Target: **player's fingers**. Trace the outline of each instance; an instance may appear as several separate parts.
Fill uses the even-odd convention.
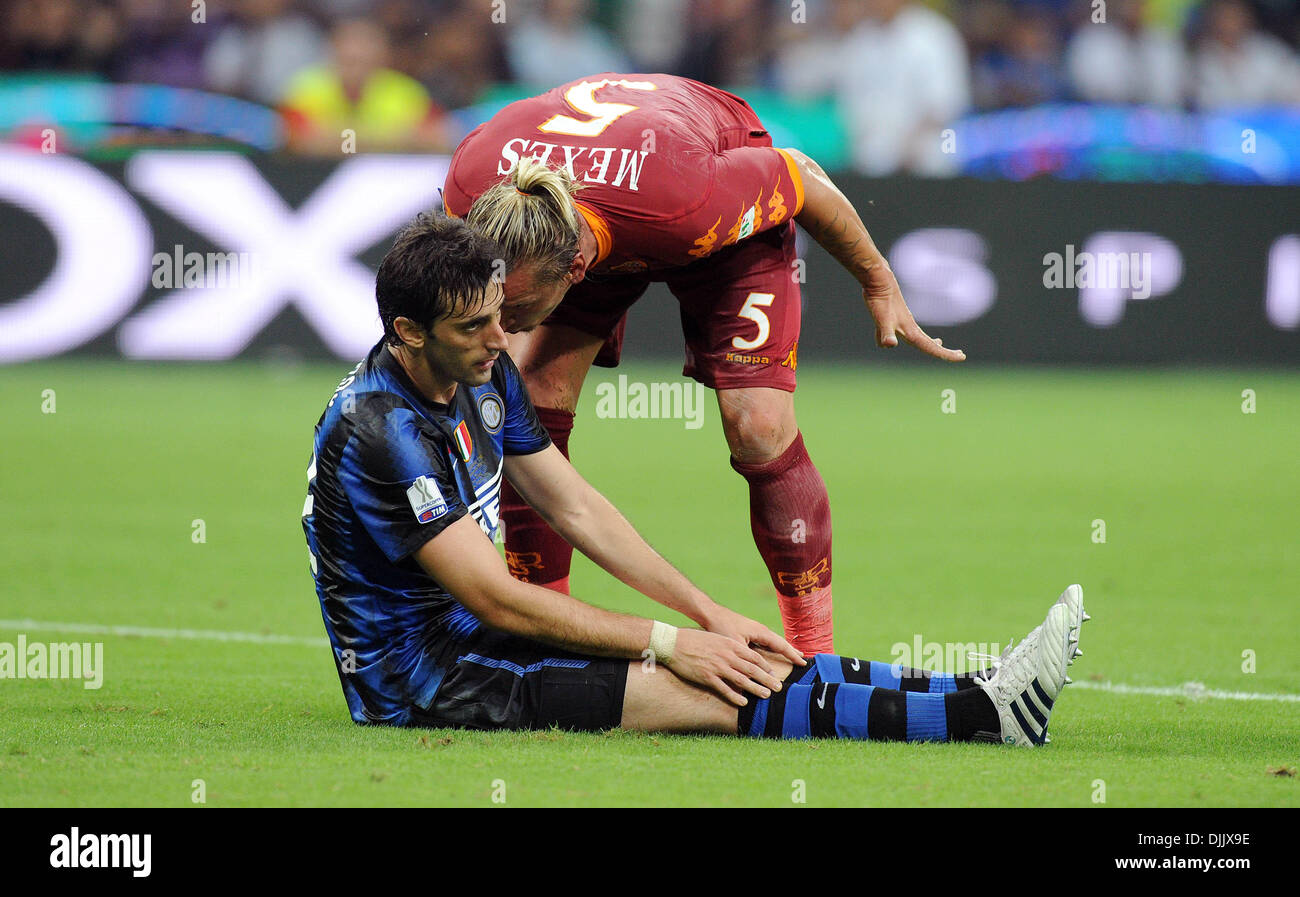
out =
[[[905,337],[911,344],[924,353],[943,360],[952,361],[965,361],[965,353],[960,350],[943,348],[941,340],[931,338],[918,326],[914,325],[911,329],[905,331]]]
[[[749,700],[737,691],[733,689],[721,678],[715,676],[709,683],[710,687],[725,700],[734,705],[740,707],[745,706]]]
[[[912,345],[930,354],[935,354],[941,350],[936,341],[927,334],[913,321],[910,326],[903,329],[904,338]]]
[[[776,675],[772,665],[763,655],[746,646],[745,654],[737,661],[747,676],[762,682],[774,690],[780,690],[781,680]]]
[[[967,360],[964,351],[957,349],[941,348],[932,354],[936,357],[949,362],[959,362]]]
[[[760,670],[751,666],[748,670],[735,668],[727,670],[724,676],[727,682],[734,685],[743,691],[749,692],[760,698],[764,699],[771,696],[772,690],[757,677],[772,678]]]
[[[746,642],[743,649],[740,653],[741,658],[758,667],[768,673],[772,673],[772,668],[769,662],[762,655],[750,648],[748,642]]]
[[[782,656],[790,662],[799,666],[805,666],[806,662],[801,654],[785,640],[770,630],[762,632],[763,640],[755,639],[755,643]]]
[[[770,691],[779,691],[781,688],[781,681],[769,671],[765,671],[752,665],[744,665],[741,670],[747,678],[766,687]]]

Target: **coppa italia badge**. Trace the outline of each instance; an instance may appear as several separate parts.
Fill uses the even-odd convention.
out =
[[[472,456],[473,452],[473,444],[465,421],[461,421],[457,426],[454,432],[454,439],[459,453],[463,461],[468,462]]]

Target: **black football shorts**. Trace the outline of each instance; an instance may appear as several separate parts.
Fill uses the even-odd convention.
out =
[[[412,726],[478,729],[541,729],[555,726],[570,730],[601,730],[617,727],[621,721],[629,661],[577,655],[530,640],[482,628],[467,639],[450,643],[441,656],[445,676],[431,705],[414,711]]]

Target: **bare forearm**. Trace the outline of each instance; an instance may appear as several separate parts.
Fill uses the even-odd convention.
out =
[[[510,575],[502,559],[473,518],[467,513],[416,551],[415,558],[422,568],[480,621],[488,627],[587,654],[638,659],[649,644],[652,621],[604,610],[542,587],[518,581]]]
[[[805,198],[803,208],[795,219],[805,230],[861,283],[867,285],[876,269],[888,269],[887,263],[874,243],[856,210],[821,167],[809,157],[794,150],[787,150],[798,162],[803,181]]]
[[[798,151],[787,149],[787,153],[796,160],[804,186],[804,203],[795,220],[861,283],[864,301],[876,324],[876,343],[889,349],[897,345],[900,337],[926,354],[950,362],[964,361],[966,356],[961,350],[943,346],[942,340],[929,337],[916,322],[906,304],[899,284],[888,263],[873,242],[857,212],[816,162]]]
[[[493,608],[484,621],[493,628],[580,653],[631,659],[639,658],[649,643],[653,621],[646,619],[605,610],[548,589],[511,579],[501,582],[489,605]]]
[[[636,659],[649,648],[660,663],[671,664],[673,671],[684,679],[716,693],[739,706],[745,704],[744,691],[764,698],[781,685],[766,661],[746,644],[751,641],[772,648],[780,640],[756,623],[726,634],[686,628],[677,633],[663,632],[653,648],[650,641],[656,625],[650,620],[603,610],[548,589],[515,580],[474,518],[467,513],[430,539],[415,552],[415,560],[463,606],[488,627],[564,648],[581,654]],[[530,463],[514,464],[515,472],[535,496],[547,496],[549,485],[563,487],[572,468],[552,445]]]
[[[507,457],[505,473],[515,487],[559,535],[618,579],[666,607],[680,612],[705,627],[717,605],[651,548],[619,512],[572,468],[571,464],[552,446],[536,454]]]
[[[616,578],[659,603],[703,625],[708,611],[713,605],[712,600],[652,548],[614,506],[594,489],[587,485],[589,492],[577,506],[549,522],[564,539]]]

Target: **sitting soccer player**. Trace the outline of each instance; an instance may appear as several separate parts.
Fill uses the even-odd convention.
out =
[[[425,214],[403,230],[380,266],[375,290],[385,336],[340,386],[317,424],[303,522],[324,620],[351,716],[357,723],[484,728],[630,729],[795,738],[812,736],[904,740],[984,740],[1031,745],[1045,742],[1048,719],[1075,654],[1083,613],[1081,588],[1067,588],[1038,629],[980,673],[949,675],[825,654],[806,659],[767,627],[716,604],[648,546],[621,514],[574,470],[541,426],[512,361],[501,322],[502,289],[493,276],[497,248],[462,221]],[[493,544],[503,477],[568,541],[617,578],[703,627],[683,628],[599,608],[512,576]]]

